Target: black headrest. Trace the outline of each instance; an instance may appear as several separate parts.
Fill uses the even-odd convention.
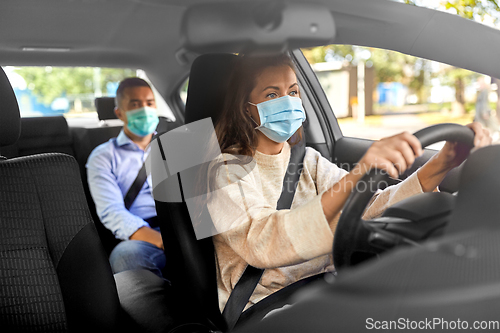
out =
[[[114,114],[115,104],[115,98],[113,97],[99,97],[95,99],[95,105],[98,115],[99,120],[117,119],[117,117],[115,113]]]
[[[235,54],[205,54],[198,57],[193,63],[191,69],[185,111],[185,124],[189,123],[212,116],[214,126],[222,110],[233,63],[237,57]]]
[[[0,66],[0,147],[11,145],[17,142],[20,135],[21,124],[20,121],[20,114],[17,100],[11,85],[3,69]]]

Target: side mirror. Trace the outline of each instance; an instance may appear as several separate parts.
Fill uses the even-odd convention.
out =
[[[199,53],[222,52],[247,52],[251,51],[264,52],[280,52],[290,49],[326,45],[332,42],[335,36],[335,26],[333,17],[329,9],[323,5],[312,3],[307,4],[284,1],[236,1],[238,2],[206,3],[191,6],[185,13],[182,24],[182,35],[184,39],[184,49]]]

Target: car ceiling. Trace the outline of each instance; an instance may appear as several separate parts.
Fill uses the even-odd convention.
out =
[[[0,4],[0,65],[36,65],[121,67],[142,68],[154,76],[166,78],[157,80],[160,86],[166,87],[165,82],[170,82],[169,77],[174,77],[187,70],[176,61],[175,53],[180,47],[179,31],[182,15],[187,6],[200,2],[199,0],[169,0],[165,1],[145,0],[3,0]],[[26,48],[54,48],[69,49],[69,52],[52,52],[22,51]]]
[[[182,52],[181,23],[183,14],[188,6],[215,1],[211,0],[2,0],[0,4],[0,65],[49,65],[123,67],[141,68],[146,70],[153,82],[162,94],[169,94],[182,77],[189,71],[189,62],[195,57],[186,52]],[[495,76],[500,78],[500,67],[496,64],[500,56],[500,31],[453,15],[385,0],[302,0],[298,2],[313,2],[323,4],[330,9],[334,18],[337,32],[331,43],[369,46],[390,49]],[[48,52],[22,51],[25,47],[68,48],[70,52]],[[179,54],[187,55],[184,62],[179,60]]]

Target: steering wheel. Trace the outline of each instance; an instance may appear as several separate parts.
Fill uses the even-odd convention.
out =
[[[376,169],[371,169],[357,184],[364,184],[367,186],[356,186],[346,202],[339,220],[334,237],[333,252],[334,265],[336,270],[353,265],[365,259],[363,256],[371,257],[383,251],[379,248],[372,245],[369,241],[370,236],[373,230],[361,217],[370,200],[381,184],[390,184],[391,180],[386,173]],[[443,141],[447,141],[460,142],[471,148],[473,147],[474,134],[472,130],[468,127],[456,124],[447,123],[430,126],[414,133],[419,140],[423,148],[435,143]]]

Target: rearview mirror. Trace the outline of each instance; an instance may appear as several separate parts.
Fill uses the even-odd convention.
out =
[[[323,5],[312,3],[305,4],[281,1],[236,1],[238,2],[205,3],[192,6],[185,12],[182,25],[182,31],[185,49],[199,53],[220,52],[243,52],[256,51],[273,52],[329,44],[335,38],[335,27],[333,17],[329,9]]]

